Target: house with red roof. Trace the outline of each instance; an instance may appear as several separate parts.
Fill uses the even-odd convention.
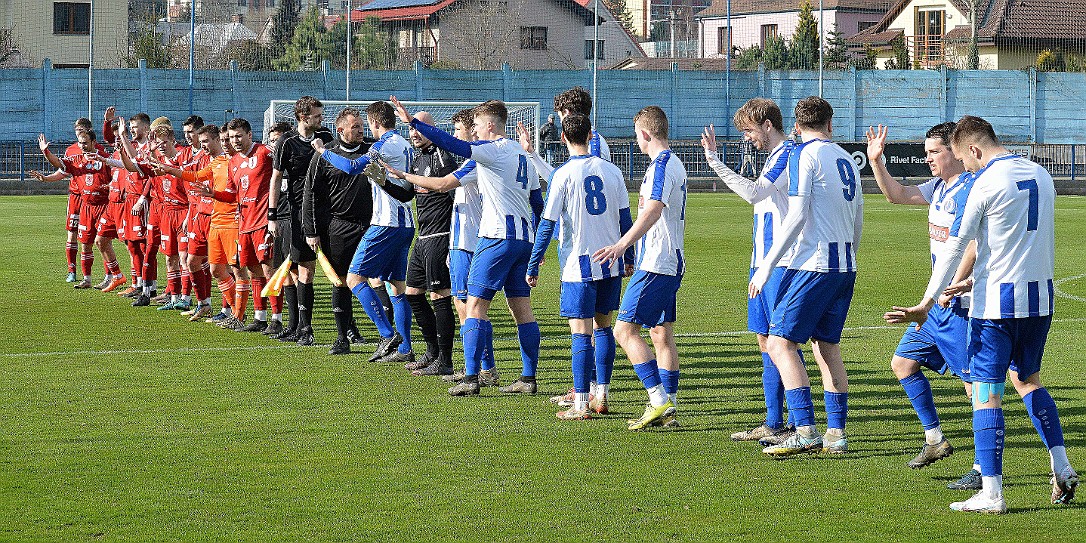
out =
[[[431,67],[471,69],[496,69],[506,64],[515,69],[576,69],[590,67],[594,61],[608,66],[628,57],[644,57],[644,51],[600,1],[598,15],[593,13],[594,0],[371,0],[351,11],[351,21],[356,24],[371,18],[379,19],[382,30],[392,36],[397,45],[397,65],[406,66],[418,60]],[[594,22],[599,21],[597,37]]]

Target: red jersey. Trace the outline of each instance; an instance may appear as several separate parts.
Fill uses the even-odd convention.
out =
[[[137,198],[142,195],[148,178],[141,172],[127,172],[125,175],[125,182],[124,191],[127,198]],[[149,147],[149,142],[141,145],[132,140],[132,144],[136,153],[136,157],[131,157],[134,162],[144,160]]]
[[[74,175],[70,178],[69,185],[69,193],[77,195],[82,193],[81,180]],[[65,157],[71,157],[84,154],[79,142],[76,142],[67,147],[64,154]],[[96,147],[99,154],[105,156],[105,148],[100,144],[96,143]]]
[[[171,175],[155,175],[153,170],[147,162],[138,162],[138,167],[144,175],[151,178],[151,200],[158,201],[170,208],[188,208],[188,192],[186,184],[178,178]],[[156,157],[164,163],[180,168],[180,152],[171,159],[163,154]]]
[[[109,202],[123,202],[125,198],[124,190],[126,183],[126,170],[122,168],[111,168],[112,172],[109,187]],[[116,150],[110,158],[121,161],[120,152]]]
[[[261,143],[254,143],[247,154],[237,153],[229,161],[231,179],[237,188],[239,199],[240,233],[247,233],[256,231],[267,226],[267,217],[269,205],[269,188],[272,169],[272,152]]]
[[[65,172],[73,176],[73,179],[81,179],[79,184],[84,202],[90,205],[102,205],[108,202],[109,187],[112,177],[111,169],[102,159],[101,155],[89,156],[80,154],[62,159]]]

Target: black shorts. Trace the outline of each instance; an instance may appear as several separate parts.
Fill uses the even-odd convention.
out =
[[[274,238],[274,245],[272,262],[273,268],[277,268],[282,265],[286,257],[289,253],[289,238],[290,236],[289,221],[285,220],[278,220],[277,225],[278,229],[277,234]]]
[[[449,240],[448,235],[441,235],[432,237],[417,239],[411,250],[407,272],[406,283],[408,287],[434,292],[451,288],[450,276],[448,263],[449,247]]]
[[[326,228],[320,228],[320,244],[323,252],[330,262],[333,268],[340,277],[345,279],[357,248],[368,225],[363,225],[331,218]]]
[[[316,254],[308,244],[305,238],[304,232],[302,227],[300,214],[291,213],[289,219],[284,219],[279,221],[281,231],[279,239],[285,240],[288,245],[284,247],[284,251],[289,250],[291,260],[296,264],[304,262],[313,262],[316,258]]]

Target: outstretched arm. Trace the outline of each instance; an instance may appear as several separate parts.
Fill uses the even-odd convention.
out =
[[[459,180],[454,174],[450,174],[443,177],[426,177],[401,171],[393,167],[384,161],[379,160],[379,164],[384,167],[390,176],[396,178],[405,180],[412,184],[425,188],[425,189],[440,192],[447,192],[453,190],[461,185]]]
[[[893,178],[883,161],[886,140],[888,135],[888,127],[879,124],[877,128],[869,127],[866,135],[868,144],[867,149],[868,160],[880,189],[889,203],[912,205],[928,205],[928,202],[917,187],[903,185]]]
[[[645,235],[650,228],[659,220],[665,207],[664,203],[658,200],[648,200],[631,228],[613,245],[598,250],[593,256],[593,261],[606,264],[624,257],[627,250],[633,246],[635,242]]]
[[[784,170],[787,165],[790,149],[784,149],[776,158],[773,166],[766,176],[761,176],[756,180],[751,180],[735,172],[719,159],[714,126],[710,125],[703,130],[701,139],[707,162],[714,171],[725,183],[730,189],[746,201],[752,204],[762,200],[770,195],[775,190],[774,183]]]
[[[51,152],[49,148],[50,143],[46,139],[44,134],[39,134],[38,142],[39,144],[39,148],[48,162],[55,168],[59,170],[65,170],[65,167],[61,159]]]
[[[547,219],[542,219],[539,224],[536,233],[536,237],[529,262],[526,275],[528,284],[533,287],[537,286],[539,272],[539,268],[545,256],[546,251],[550,244],[553,237],[554,231],[556,225],[554,221]]]

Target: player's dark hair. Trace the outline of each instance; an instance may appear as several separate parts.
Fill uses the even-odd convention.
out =
[[[590,139],[592,130],[591,119],[587,116],[580,114],[571,113],[563,118],[562,125],[563,135],[569,143],[580,145],[586,145]]]
[[[944,122],[931,127],[926,133],[925,138],[934,139],[939,139],[943,145],[949,148],[951,144],[951,136],[957,124],[953,122]]]
[[[396,125],[396,116],[395,111],[391,104],[383,101],[377,101],[367,105],[366,112],[367,118],[371,120],[380,127],[387,129],[393,129]]]
[[[277,132],[282,135],[291,130],[292,128],[290,124],[286,122],[277,122],[269,129],[268,133]]]
[[[96,134],[94,130],[90,129],[86,130],[82,130],[78,133],[87,135],[90,139],[92,141],[97,141],[96,138]]]
[[[315,97],[306,95],[297,100],[294,105],[294,113],[296,120],[300,120],[304,116],[309,116],[314,108],[323,107],[323,103]]]
[[[652,137],[660,139],[667,139],[669,130],[667,117],[664,111],[658,106],[647,106],[639,111],[633,118],[635,125],[640,124]]]
[[[131,119],[146,125],[150,125],[151,120],[148,114],[143,112],[139,112],[132,116]]]
[[[473,108],[466,108],[468,109],[463,109],[457,112],[452,116],[451,121],[454,125],[457,123],[461,123],[465,129],[471,129],[474,125]]]
[[[586,89],[580,86],[576,86],[555,96],[554,101],[554,111],[559,112],[567,110],[571,113],[575,113],[583,115],[590,115],[592,107],[592,101],[591,96]]]
[[[227,123],[225,127],[228,131],[230,130],[246,132],[252,132],[251,125],[246,119],[242,118],[234,118]]]
[[[207,134],[211,136],[216,138],[220,136],[220,131],[219,127],[213,124],[208,124],[210,125],[205,125],[199,128],[195,131],[195,134],[200,135]]]
[[[191,127],[195,130],[200,128],[204,125],[204,121],[202,117],[198,115],[191,115],[186,118],[182,124],[183,127]]]
[[[74,124],[74,129],[78,131],[83,130],[89,130],[93,128],[92,122],[88,118],[82,117],[76,120]]]
[[[783,115],[778,105],[772,100],[758,97],[750,99],[742,106],[737,110],[733,118],[733,124],[738,130],[742,131],[745,126],[751,125],[760,127],[767,119],[775,129],[779,131],[783,131]]]
[[[825,129],[829,124],[833,115],[833,108],[827,101],[817,96],[810,96],[800,100],[797,104],[794,111],[797,124],[802,128],[814,130]]]
[[[951,135],[951,142],[955,144],[964,143],[975,143],[993,145],[999,145],[1000,141],[995,132],[993,127],[988,121],[976,116],[967,115],[959,119]]]
[[[338,114],[335,120],[335,125],[338,127],[343,119],[349,116],[360,117],[362,116],[360,110],[354,107],[349,106],[343,108]]]
[[[495,119],[499,124],[504,125],[507,123],[508,111],[504,103],[500,100],[489,100],[473,108],[473,116],[489,116]]]

